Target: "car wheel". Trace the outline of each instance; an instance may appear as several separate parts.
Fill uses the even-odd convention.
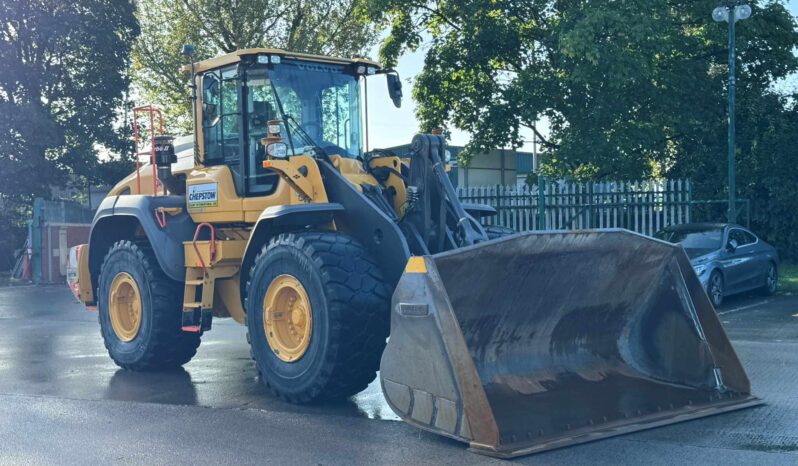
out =
[[[765,275],[765,283],[762,289],[763,294],[767,295],[771,295],[775,293],[777,289],[778,285],[778,272],[777,268],[775,264],[771,262],[768,266],[767,271]]]
[[[710,276],[707,288],[707,293],[713,305],[716,309],[722,305],[724,294],[724,283],[722,275],[717,271],[713,271]]]

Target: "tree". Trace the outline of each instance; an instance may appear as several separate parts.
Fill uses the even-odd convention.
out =
[[[192,43],[198,60],[251,47],[273,47],[298,52],[345,56],[360,54],[375,41],[376,34],[373,24],[365,13],[363,0],[140,0],[138,14],[143,32],[135,47],[133,58],[134,84],[141,100],[158,104],[164,108],[170,128],[177,130],[191,131],[189,91],[185,77],[179,70],[187,61],[179,55],[182,43]]]
[[[106,165],[98,160],[98,147],[103,146],[118,153],[126,144],[114,124],[128,83],[127,71],[130,49],[139,30],[133,14],[134,6],[130,0],[4,0],[0,5],[0,142],[0,198],[6,208],[0,214],[0,224],[15,224],[17,235],[27,207],[35,196],[49,197],[51,185],[65,185],[69,175],[84,176],[93,181],[100,179]]]
[[[431,0],[371,0],[371,14],[392,28],[382,45],[380,58],[390,66],[405,50],[417,48],[429,36],[424,68],[413,89],[422,128],[454,126],[471,134],[464,161],[474,152],[501,146],[521,146],[521,129],[531,129],[544,117],[550,122],[550,135],[542,140],[551,155],[543,170],[550,175],[595,178],[627,179],[648,176],[689,176],[704,197],[722,198],[726,179],[726,103],[727,47],[725,26],[713,22],[710,15],[718,0],[671,0],[657,3],[649,0]],[[786,134],[774,130],[792,127],[794,109],[775,89],[776,82],[798,69],[793,50],[798,44],[796,24],[780,1],[752,0],[753,16],[737,28],[738,73],[739,162],[743,192],[761,193],[763,172],[746,168],[746,163],[770,169],[768,179],[780,178],[784,191],[798,175],[794,164],[779,156],[779,165],[761,163],[778,147],[784,148]],[[798,219],[791,215],[793,230],[798,229]]]

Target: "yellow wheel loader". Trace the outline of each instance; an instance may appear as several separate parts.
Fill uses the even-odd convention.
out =
[[[350,396],[364,389],[379,373],[386,401],[399,416],[414,426],[466,442],[479,453],[507,458],[755,405],[747,377],[681,247],[620,230],[512,234],[482,225],[496,211],[490,207],[460,203],[446,172],[445,145],[440,135],[416,135],[407,154],[364,150],[363,86],[374,75],[386,75],[391,98],[399,106],[402,88],[397,75],[373,62],[308,55],[273,49],[248,49],[186,66],[193,90],[195,130],[191,137],[177,139],[158,133],[158,113],[151,106],[139,109],[151,123],[135,133],[150,143],[137,145],[137,154],[150,154],[151,160],[118,184],[97,209],[88,244],[78,248],[76,293],[85,306],[98,311],[102,336],[111,358],[122,368],[137,371],[173,368],[189,362],[215,317],[231,317],[245,326],[259,376],[275,395],[291,402],[304,403]]]

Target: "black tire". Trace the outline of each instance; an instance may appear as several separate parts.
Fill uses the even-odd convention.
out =
[[[183,285],[168,278],[160,268],[152,250],[148,244],[119,241],[113,245],[105,257],[100,273],[97,293],[98,299],[98,317],[105,346],[114,362],[122,368],[135,371],[165,370],[178,368],[192,359],[200,343],[200,334],[183,332],[181,328]],[[109,309],[110,286],[115,276],[122,272],[129,274],[135,281],[140,293],[142,306],[141,324],[137,334],[131,341],[124,341],[116,334],[111,323]]]
[[[500,238],[518,233],[517,231],[511,228],[499,226],[490,226],[482,225],[487,235],[489,240]]]
[[[716,270],[711,273],[707,286],[707,293],[715,309],[717,309],[721,306],[723,302],[725,289],[723,275],[718,271]]]
[[[778,287],[778,269],[775,263],[770,262],[766,271],[765,278],[765,283],[761,289],[761,293],[766,296],[772,295],[777,291]]]
[[[246,303],[248,327],[248,337],[260,377],[273,394],[291,403],[306,403],[345,398],[360,392],[375,378],[389,331],[391,290],[384,280],[381,272],[366,250],[352,238],[341,234],[328,232],[309,232],[280,235],[272,239],[260,252],[251,270]],[[263,324],[263,305],[267,289],[273,280],[280,275],[289,275],[297,279],[305,289],[310,302],[312,321],[309,345],[303,355],[295,361],[286,362],[276,356],[268,343]]]

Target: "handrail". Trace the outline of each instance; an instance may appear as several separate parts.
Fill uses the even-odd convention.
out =
[[[208,227],[211,233],[210,250],[210,259],[212,262],[215,256],[216,246],[215,228],[212,224],[205,222],[198,225],[193,238],[192,244],[195,251],[200,262],[204,277],[208,277],[207,268],[197,245],[197,240],[201,231],[203,227]]]
[[[153,171],[153,195],[157,195],[157,186],[158,182],[157,171],[155,160],[155,139],[156,133],[155,129],[156,117],[157,115],[158,130],[157,134],[162,136],[164,129],[164,120],[163,115],[160,109],[151,105],[133,107],[134,150],[134,154],[136,159],[136,168],[137,186],[138,194],[141,194],[140,163],[139,156],[149,154]],[[141,144],[139,126],[139,113],[149,115],[150,151],[141,151]],[[164,194],[166,194],[166,188],[164,185]]]

